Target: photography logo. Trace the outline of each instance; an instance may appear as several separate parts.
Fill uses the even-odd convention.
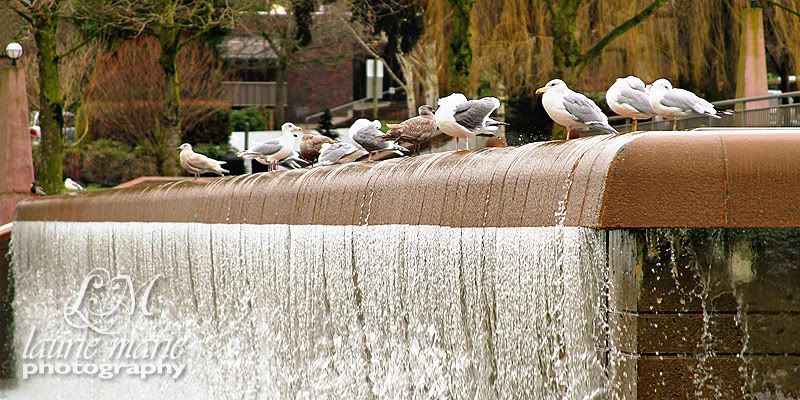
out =
[[[177,381],[186,367],[183,357],[189,340],[181,337],[154,338],[150,335],[139,337],[145,329],[136,330],[138,324],[153,323],[150,300],[161,277],[160,273],[138,285],[130,275],[120,274],[113,276],[105,268],[97,268],[87,274],[63,306],[63,318],[71,331],[70,339],[64,339],[64,332],[38,331],[35,325],[24,343],[22,367],[23,379],[36,375],[78,375],[109,379],[122,375],[144,378],[155,375],[169,377]]]

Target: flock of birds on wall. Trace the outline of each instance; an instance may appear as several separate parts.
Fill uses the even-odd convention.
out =
[[[500,106],[500,101],[492,96],[470,101],[461,92],[439,99],[435,112],[429,104],[419,107],[419,115],[397,124],[389,124],[387,133],[381,132],[381,122],[377,120],[358,119],[349,129],[349,138],[360,147],[346,142],[338,142],[326,136],[311,134],[300,135],[301,128],[291,123],[283,123],[281,136],[238,153],[239,157],[254,160],[268,166],[268,170],[275,170],[279,164],[291,169],[317,165],[339,164],[360,160],[366,156],[369,161],[408,155],[418,151],[419,147],[441,132],[456,139],[456,152],[461,138],[465,139],[468,150],[470,136],[494,136],[499,127],[508,124],[489,118]],[[730,114],[728,110],[717,110],[711,103],[689,91],[675,88],[664,78],[647,85],[635,75],[617,79],[607,92],[605,98],[612,111],[633,121],[633,132],[637,129],[638,121],[658,116],[674,121],[673,129],[677,129],[677,118],[695,115],[705,115],[719,119],[719,114]],[[578,131],[594,129],[614,134],[620,133],[608,123],[608,118],[596,103],[583,94],[573,91],[561,79],[553,79],[535,92],[542,95],[542,105],[552,121],[567,128],[567,139],[578,137]],[[194,152],[190,144],[185,143],[179,147],[181,167],[196,177],[203,173],[225,174],[230,172],[222,167],[224,163]],[[294,149],[299,138],[299,152]]]

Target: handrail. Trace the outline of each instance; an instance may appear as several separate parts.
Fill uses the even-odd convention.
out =
[[[370,100],[373,100],[373,97],[366,97],[349,102],[327,109],[331,112],[333,112],[360,104],[362,104]],[[405,90],[401,87],[391,87],[381,93],[381,97],[387,94],[393,94],[403,90]],[[324,113],[324,111],[313,114],[307,115],[305,118],[305,125],[308,125],[310,119],[317,118],[321,117]]]

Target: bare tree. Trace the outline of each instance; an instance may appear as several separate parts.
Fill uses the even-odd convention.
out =
[[[103,53],[98,57],[97,66],[89,81],[85,91],[85,109],[91,120],[95,136],[116,138],[133,146],[140,145],[156,159],[157,165],[162,165],[166,159],[174,158],[177,146],[170,146],[164,130],[157,127],[164,118],[163,114],[170,111],[163,106],[166,101],[159,61],[161,52],[159,41],[151,37],[141,37],[122,42],[112,51]],[[215,57],[210,49],[197,43],[185,46],[178,55],[176,62],[183,77],[183,83],[180,87],[180,96],[183,102],[180,125],[185,132],[200,124],[218,109],[230,107],[223,99],[224,95],[222,84],[222,64]]]
[[[159,135],[163,137],[164,147],[177,148],[181,141],[181,82],[178,61],[178,55],[181,49],[214,29],[231,25],[239,11],[247,6],[246,2],[232,6],[227,0],[111,0],[81,0],[79,14],[83,25],[95,32],[101,32],[111,36],[148,34],[156,38],[160,46],[159,67],[163,83],[164,111],[158,125]],[[158,171],[165,175],[177,175],[179,171],[176,157],[166,157],[162,161]]]

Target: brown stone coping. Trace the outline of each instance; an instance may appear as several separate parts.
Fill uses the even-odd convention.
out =
[[[557,223],[560,204],[565,204],[565,225],[604,228],[672,227],[800,227],[800,130],[768,130],[653,132],[531,144],[520,147],[442,153],[370,163],[362,162],[336,166],[193,181],[181,181],[102,192],[43,198],[22,203],[17,210],[17,220],[197,222],[216,223],[365,225],[390,224],[415,224],[473,227],[551,226]]]

